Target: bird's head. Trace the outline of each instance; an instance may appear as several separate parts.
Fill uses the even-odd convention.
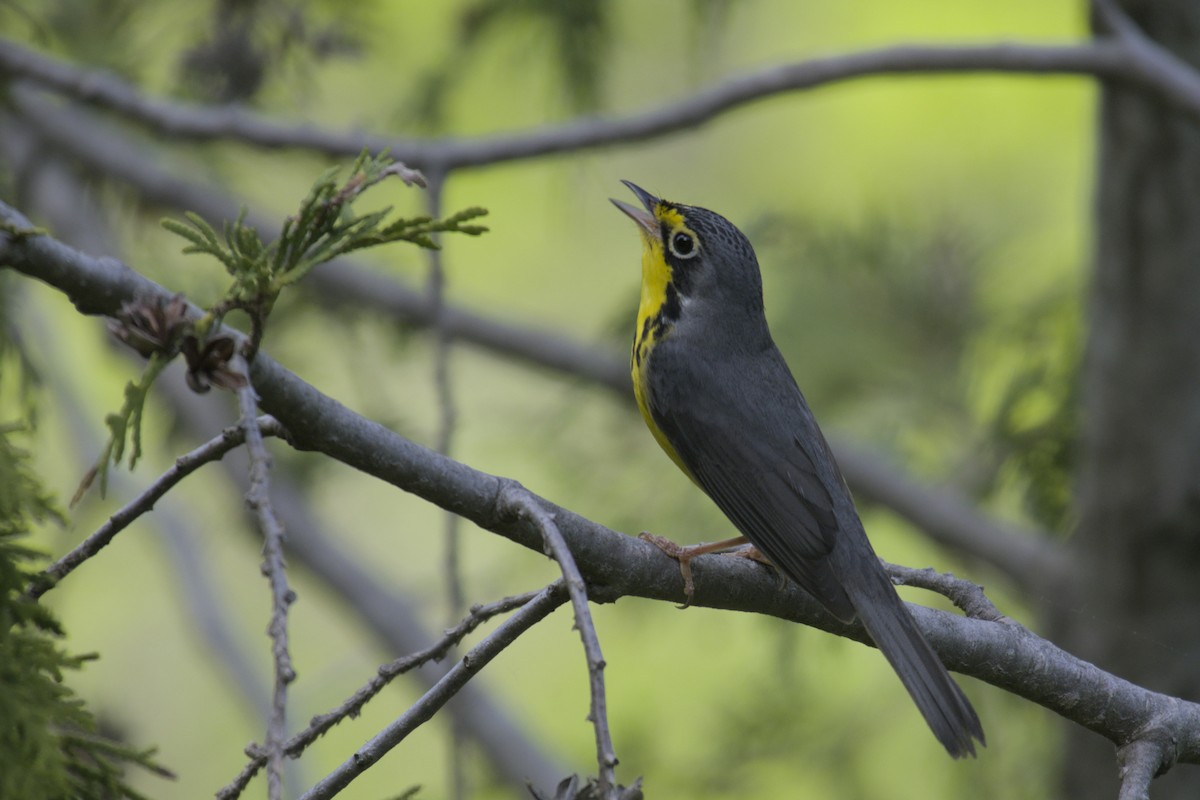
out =
[[[707,209],[662,200],[629,181],[622,181],[641,202],[641,208],[619,200],[611,201],[637,224],[643,239],[642,305],[657,305],[672,322],[684,315],[713,315],[730,321],[734,315],[762,316],[762,286],[757,260],[752,247],[743,233],[723,216]]]

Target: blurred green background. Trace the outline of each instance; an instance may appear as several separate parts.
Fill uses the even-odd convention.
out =
[[[485,237],[449,237],[444,250],[450,302],[622,354],[629,347],[641,251],[633,228],[608,204],[624,177],[670,199],[715,209],[747,231],[758,248],[772,329],[825,429],[877,448],[925,482],[954,484],[996,516],[1062,531],[1067,526],[1074,387],[1093,151],[1094,88],[1084,78],[967,76],[873,78],[751,103],[695,130],[651,141],[454,172],[446,183],[444,209],[486,206]],[[149,92],[205,102],[237,98],[271,115],[327,128],[434,137],[522,132],[585,115],[620,116],[656,108],[735,75],[782,62],[899,43],[1079,40],[1086,35],[1082,3],[922,0],[908,3],[668,2],[405,2],[240,4],[262,75],[233,88],[214,76],[232,63],[214,24],[222,5],[155,0],[107,4],[50,0],[0,9],[5,34],[57,57],[115,71]],[[606,659],[610,714],[623,783],[642,775],[650,798],[1050,797],[1058,730],[1050,713],[967,678],[960,679],[982,716],[990,745],[975,762],[947,760],[877,651],[777,620],[627,599],[593,609]],[[157,744],[179,783],[141,776],[137,785],[154,797],[206,796],[234,777],[264,726],[200,638],[152,514],[47,597],[69,630],[69,647],[103,656],[72,681],[98,713],[135,744]],[[686,543],[732,535],[720,513],[668,463],[625,400],[584,382],[503,360],[464,345],[451,350],[455,459],[519,481],[556,502],[626,534],[649,530]],[[301,292],[284,300],[265,341],[266,351],[325,392],[421,443],[435,442],[439,418],[432,339],[365,310],[326,311]],[[80,317],[58,293],[26,282],[9,287],[29,350],[46,379],[33,448],[50,486],[67,499],[104,439],[103,421],[139,368],[105,341],[102,321]],[[448,625],[440,511],[347,468],[272,442],[278,469],[298,476],[338,544],[416,601],[433,631]],[[568,612],[561,610],[513,646],[478,678],[556,759],[584,775],[595,772],[584,659]],[[269,680],[268,593],[238,493],[210,466],[164,503],[196,530],[195,549],[265,684]],[[293,729],[340,702],[390,658],[338,599],[297,568],[291,630],[297,671],[289,714]],[[282,221],[329,162],[315,155],[226,143],[175,146],[159,135],[147,155],[186,176],[224,185],[253,208]],[[218,264],[179,254],[181,245],[129,188],[93,175],[87,193],[113,226],[115,255],[202,305],[218,297],[227,280]],[[148,458],[103,500],[93,491],[73,513],[68,529],[46,528],[36,544],[56,554],[72,546],[199,439],[160,405],[147,411]],[[382,799],[420,783],[419,797],[448,797],[448,725],[435,718],[342,795]],[[465,524],[462,573],[468,603],[528,590],[553,578],[552,562]],[[985,585],[1005,613],[1033,625],[1002,578],[948,556],[884,509],[862,510],[876,548],[886,560],[953,571]],[[420,694],[402,681],[310,749],[289,777],[296,791],[320,778]],[[379,272],[419,286],[428,272],[423,252],[400,245],[366,254]],[[471,798],[515,797],[471,749],[466,752]],[[364,200],[416,214],[425,206],[421,192],[385,185]],[[232,397],[208,397],[225,425],[237,418]]]

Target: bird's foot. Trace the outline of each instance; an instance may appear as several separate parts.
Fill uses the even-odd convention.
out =
[[[694,595],[694,583],[690,561],[697,556],[730,549],[746,542],[744,536],[722,541],[685,546],[680,545],[664,537],[643,531],[638,538],[652,544],[679,563],[680,569],[684,584],[685,603],[678,608],[686,608],[691,605]],[[756,560],[764,560],[760,552]],[[755,558],[748,555],[744,557]]]

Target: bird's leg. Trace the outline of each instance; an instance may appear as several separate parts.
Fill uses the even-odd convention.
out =
[[[654,545],[679,563],[684,582],[685,602],[681,608],[690,606],[694,593],[694,585],[690,563],[693,558],[706,554],[730,549],[747,543],[746,537],[737,537],[721,541],[685,546],[680,545],[664,537],[642,531],[639,538]]]

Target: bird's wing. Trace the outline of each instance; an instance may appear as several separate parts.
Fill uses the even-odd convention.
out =
[[[697,482],[740,531],[779,568],[841,619],[849,620],[855,617],[854,607],[827,562],[840,529],[830,488],[814,460],[825,446],[819,430],[792,430],[771,421],[773,414],[735,404],[722,404],[719,419],[698,413],[694,405],[677,408],[669,418],[657,413],[657,422]],[[794,414],[781,418],[795,423]],[[812,418],[805,408],[804,422]]]

